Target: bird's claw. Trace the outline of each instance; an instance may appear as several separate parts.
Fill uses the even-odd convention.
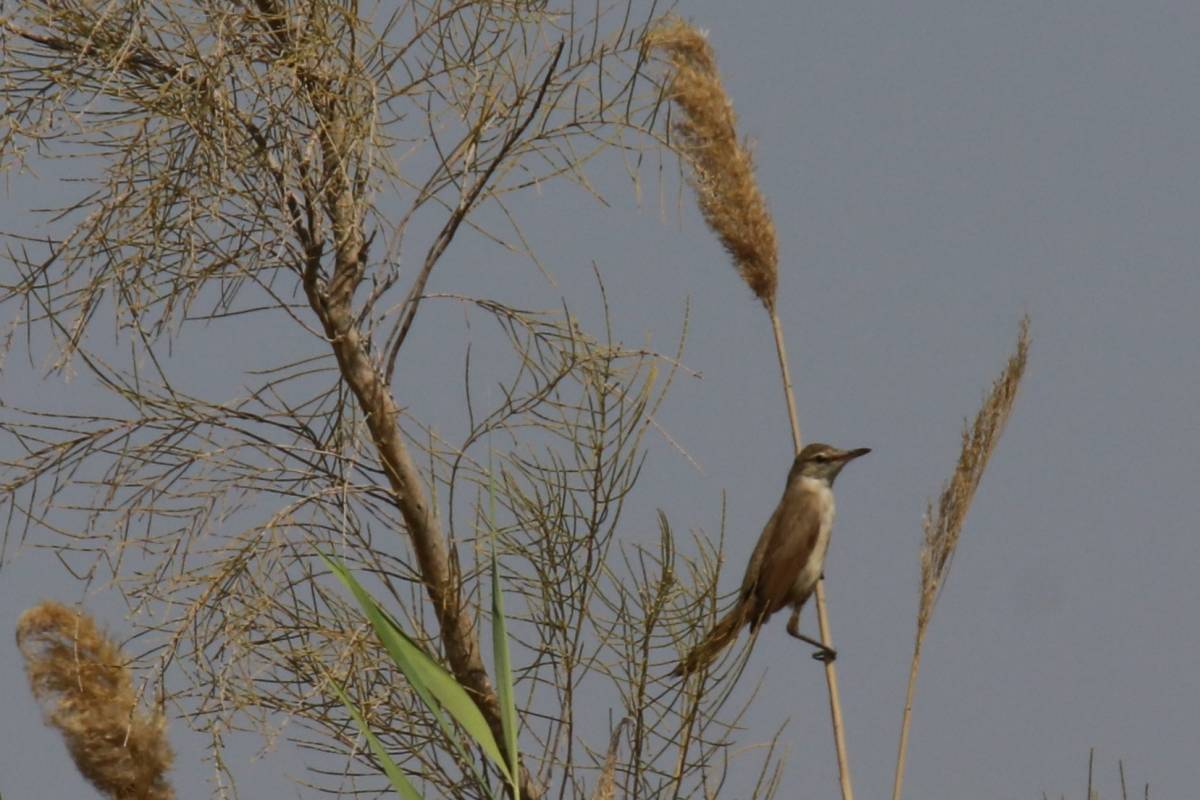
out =
[[[838,654],[836,650],[829,648],[823,648],[812,653],[811,657],[816,660],[824,664],[829,664],[833,662],[837,659]]]

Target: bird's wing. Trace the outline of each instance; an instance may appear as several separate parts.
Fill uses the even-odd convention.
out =
[[[747,574],[742,593],[752,595],[759,624],[772,614],[799,598],[794,597],[793,585],[816,547],[821,521],[818,503],[803,501],[802,497],[790,497],[785,495],[763,532],[752,559],[752,565],[757,562],[756,575]]]

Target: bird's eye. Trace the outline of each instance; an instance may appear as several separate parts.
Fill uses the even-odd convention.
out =
[[[813,459],[819,462],[829,462],[829,455],[822,453],[814,456]]]

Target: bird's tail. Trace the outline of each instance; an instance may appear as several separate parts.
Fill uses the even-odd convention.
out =
[[[736,638],[741,628],[750,621],[749,604],[740,601],[723,617],[713,627],[689,652],[672,671],[671,676],[686,676],[707,665]]]

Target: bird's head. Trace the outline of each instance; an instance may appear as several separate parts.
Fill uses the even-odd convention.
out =
[[[802,477],[821,479],[831,485],[844,466],[852,460],[871,452],[869,448],[861,448],[850,450],[842,450],[827,444],[813,443],[804,447],[794,460],[789,476],[789,484],[792,480]]]

